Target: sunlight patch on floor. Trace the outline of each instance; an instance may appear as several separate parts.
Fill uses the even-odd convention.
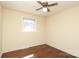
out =
[[[25,56],[24,58],[29,58],[34,56],[34,54],[30,54],[32,55]]]

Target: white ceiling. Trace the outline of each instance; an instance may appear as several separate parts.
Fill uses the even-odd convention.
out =
[[[66,9],[69,8],[79,5],[79,1],[48,1],[49,4],[56,2],[58,3],[58,5],[50,7],[49,8],[51,12],[49,12],[45,13],[40,10],[41,11],[39,11],[34,10],[38,8],[42,6],[35,1],[1,1],[0,3],[1,3],[3,7],[5,7],[17,10],[31,13],[43,16],[48,16],[56,13]]]

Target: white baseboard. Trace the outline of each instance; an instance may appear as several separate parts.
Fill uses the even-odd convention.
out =
[[[42,44],[30,45],[21,46],[17,48],[5,51],[2,51],[2,53],[6,53],[12,51],[16,51],[17,50],[29,48],[35,46],[44,44],[43,42]]]

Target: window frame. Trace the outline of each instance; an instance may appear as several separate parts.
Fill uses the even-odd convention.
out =
[[[36,32],[36,24],[37,26],[36,21],[35,19],[28,18],[23,18],[22,21],[22,32]],[[34,29],[31,31],[26,31],[28,30],[24,31],[24,20],[27,19],[25,20],[30,20],[34,21]]]

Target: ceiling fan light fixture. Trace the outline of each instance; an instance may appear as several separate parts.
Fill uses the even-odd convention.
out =
[[[43,7],[42,10],[43,12],[47,12],[48,11],[47,7]]]
[[[37,11],[40,10],[46,13],[46,12],[50,12],[50,9],[48,7],[54,6],[59,4],[58,3],[54,3],[50,4],[46,1],[42,2],[41,1],[37,1],[37,3],[38,3],[42,6],[40,8],[36,9]]]

